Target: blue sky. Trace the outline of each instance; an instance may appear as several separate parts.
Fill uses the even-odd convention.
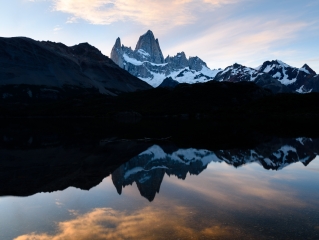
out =
[[[38,40],[47,40],[64,43],[69,46],[84,42],[88,42],[101,50],[105,55],[109,55],[116,38],[120,37],[124,45],[134,48],[139,36],[151,29],[159,40],[164,56],[173,55],[184,50],[187,56],[198,56],[206,62],[210,68],[224,68],[236,62],[255,68],[267,60],[279,59],[290,65],[300,68],[304,63],[308,63],[319,74],[319,0],[164,0],[12,0],[0,2],[0,37],[26,36]]]

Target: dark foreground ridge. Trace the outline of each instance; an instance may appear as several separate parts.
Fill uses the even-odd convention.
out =
[[[87,43],[83,43],[69,47],[61,43],[38,41],[29,38],[21,37],[13,38],[0,38],[0,98],[5,99],[16,98],[22,95],[31,100],[42,99],[60,99],[69,95],[80,94],[88,94],[97,93],[109,95],[116,95],[121,92],[129,92],[139,90],[143,90],[151,88],[147,83],[138,79],[116,65],[113,61],[103,54],[96,48]]]

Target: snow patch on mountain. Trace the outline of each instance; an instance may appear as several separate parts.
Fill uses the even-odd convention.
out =
[[[142,49],[138,49],[137,53],[138,51],[138,53],[144,55],[142,56],[149,57],[150,55],[150,54],[146,52],[146,51]]]
[[[300,71],[304,71],[305,73],[310,74],[310,72],[305,68],[299,68]]]
[[[143,64],[143,62],[139,61],[134,58],[129,57],[125,52],[123,55],[125,61],[132,64],[136,66],[139,66]],[[123,64],[126,65],[126,63]]]
[[[297,88],[296,92],[303,94],[312,92],[312,89],[308,90],[308,91],[304,89],[304,85],[302,85],[298,90]]]
[[[169,78],[170,77],[174,80],[179,82],[180,83],[187,83],[191,84],[195,83],[206,82],[213,79],[219,71],[220,70],[209,70],[211,69],[205,67],[200,71],[198,71],[192,70],[188,67],[185,68],[177,71],[173,71],[169,74],[167,75],[164,73],[158,73],[149,71],[149,72],[152,76],[144,78],[142,77],[138,77],[142,80],[146,82],[152,86],[155,87],[159,86],[163,81],[165,78]]]

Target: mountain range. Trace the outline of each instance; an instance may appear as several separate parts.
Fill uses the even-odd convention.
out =
[[[123,45],[120,38],[116,39],[115,45],[112,49],[110,58],[104,55],[96,48],[87,43],[83,43],[69,47],[61,43],[56,43],[48,41],[36,41],[27,37],[0,38],[0,95],[4,99],[17,96],[35,99],[59,99],[69,94],[80,94],[101,93],[107,95],[115,96],[120,93],[151,89],[152,87],[174,87],[179,83],[191,83],[206,82],[212,80],[222,82],[237,82],[246,81],[253,82],[262,87],[270,89],[274,93],[281,93],[296,92],[300,93],[319,92],[319,75],[306,64],[300,68],[292,67],[279,60],[267,61],[257,68],[251,68],[236,63],[224,69],[217,69],[211,70],[203,60],[196,56],[187,58],[184,52],[178,53],[174,56],[168,56],[164,58],[158,39],[155,39],[153,32],[149,30],[143,35],[139,39],[134,50]]]
[[[181,83],[198,83],[213,82],[228,83],[247,82],[257,85],[262,88],[269,89],[274,93],[300,93],[319,92],[319,75],[306,64],[300,68],[294,68],[278,60],[264,62],[259,68],[250,68],[236,63],[224,69],[217,69],[211,70],[203,60],[196,56],[187,58],[184,52],[164,58],[158,39],[155,39],[154,33],[150,30],[140,37],[134,50],[121,44],[120,38],[118,38],[112,50],[110,58],[104,55],[96,48],[87,43],[83,43],[69,47],[61,43],[56,43],[48,41],[36,41],[27,37],[0,38],[0,101],[3,107],[7,109],[15,105],[21,107],[32,102],[41,102],[45,99],[50,100],[69,99],[73,97],[78,101],[77,97],[81,95],[81,99],[102,94],[110,96],[117,96],[122,93],[135,92],[141,90],[150,90],[155,87],[174,88]],[[228,96],[228,100],[235,97]],[[215,85],[221,87],[225,85]]]
[[[121,44],[120,38],[117,39],[111,53],[111,59],[119,66],[144,81],[155,87],[161,85],[165,79],[166,81],[164,85],[175,85],[168,82],[176,81],[180,83],[194,83],[210,81],[210,80],[235,82],[244,81],[251,81],[262,87],[270,89],[273,93],[290,92],[306,93],[319,91],[319,76],[306,64],[299,68],[293,67],[279,60],[267,61],[257,68],[251,68],[236,63],[224,69],[217,69],[211,70],[203,60],[196,56],[187,58],[184,52],[177,53],[175,56],[168,56],[164,58],[159,44],[159,40],[155,38],[153,32],[149,30],[145,34],[140,37],[134,50]]]

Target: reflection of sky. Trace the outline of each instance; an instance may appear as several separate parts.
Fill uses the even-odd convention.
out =
[[[313,238],[318,230],[319,208],[317,204],[319,197],[318,183],[319,159],[311,161],[309,166],[305,167],[300,163],[293,164],[280,171],[267,171],[257,164],[250,164],[237,169],[224,163],[213,163],[199,176],[187,176],[185,181],[172,177],[165,176],[160,192],[151,204],[140,196],[136,185],[126,187],[120,197],[117,193],[110,178],[105,179],[101,184],[88,192],[72,188],[62,192],[39,194],[26,198],[5,197],[0,199],[0,239],[10,239],[21,236],[17,239],[57,239],[124,239],[128,238],[139,239],[155,239],[167,237],[186,239],[192,237],[196,239],[202,236],[207,238],[230,239],[235,235],[239,238],[260,237],[265,239],[280,234],[297,234],[297,230]],[[288,237],[293,235],[280,235]]]
[[[197,55],[207,62],[210,68],[223,68],[237,62],[253,67],[257,67],[265,60],[280,59],[296,67],[300,67],[306,62],[319,73],[318,43],[319,39],[318,23],[319,0],[284,0],[280,1],[272,0],[261,0],[257,1],[243,0],[189,0],[185,1],[177,0],[111,0],[12,0],[0,2],[0,9],[1,22],[6,23],[0,25],[1,35],[6,37],[19,36],[26,36],[40,40],[49,40],[72,45],[81,42],[89,42],[101,50],[104,54],[109,55],[116,38],[121,37],[125,45],[134,48],[139,36],[151,28],[159,39],[165,56],[173,55],[184,50],[189,57]]]

